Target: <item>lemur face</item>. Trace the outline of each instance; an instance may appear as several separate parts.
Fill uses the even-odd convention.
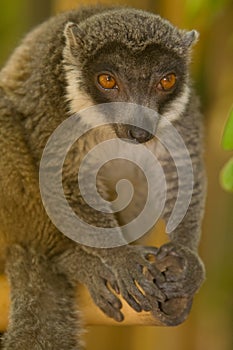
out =
[[[72,24],[68,25],[66,30],[67,44],[64,53],[64,59],[67,81],[67,96],[70,102],[71,112],[75,113],[86,107],[98,104],[114,102],[126,102],[148,107],[171,121],[178,119],[184,111],[188,102],[190,93],[188,73],[189,49],[196,32],[181,33],[175,28],[155,15],[155,28],[150,29],[155,35],[158,24],[166,29],[164,36],[156,40],[152,37],[146,42],[145,38],[149,27],[144,25],[142,18],[137,19],[133,17],[132,23],[126,23],[124,28],[115,28],[114,32],[107,37],[100,37],[83,32],[89,28],[82,28]],[[140,142],[146,142],[154,136],[141,128],[124,125],[114,125],[116,133],[119,137],[127,138]],[[172,43],[168,45],[168,41],[173,39],[174,35],[180,36],[177,47]],[[139,29],[138,33],[132,34],[132,25]],[[96,27],[98,27],[99,21],[97,16]],[[153,131],[156,125],[151,125]],[[141,40],[144,45],[139,45]],[[93,47],[93,41],[97,43]],[[92,51],[88,50],[91,46]],[[115,23],[113,19],[113,28]],[[187,43],[189,37],[190,43]]]

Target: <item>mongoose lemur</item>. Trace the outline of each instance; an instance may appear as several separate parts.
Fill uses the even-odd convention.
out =
[[[3,349],[19,350],[46,349],[82,349],[80,314],[76,309],[75,291],[78,282],[85,284],[97,306],[108,316],[118,321],[123,321],[119,294],[134,310],[152,312],[156,308],[163,312],[168,301],[185,297],[190,301],[204,279],[204,268],[197,251],[200,236],[204,197],[204,173],[202,161],[202,124],[198,101],[193,90],[189,75],[191,48],[197,39],[197,32],[178,29],[156,14],[128,8],[98,6],[75,10],[53,17],[29,33],[12,55],[0,73],[0,230],[0,252],[1,272],[7,274],[11,288],[11,306],[8,330],[3,339]],[[50,219],[42,203],[39,185],[39,167],[43,151],[50,136],[61,123],[73,115],[88,107],[111,102],[122,102],[139,105],[154,111],[171,122],[183,139],[191,157],[194,178],[192,198],[182,222],[169,235],[170,242],[159,248],[128,244],[109,248],[92,247],[77,243],[59,231]],[[116,123],[90,131],[78,140],[65,160],[63,172],[63,186],[67,200],[74,211],[92,225],[107,227],[117,227],[118,215],[94,210],[81,199],[77,184],[77,166],[73,167],[72,160],[77,164],[94,144],[113,137],[125,139],[125,147],[140,144],[150,147],[154,142],[156,155],[163,167],[167,185],[166,203],[161,217],[167,222],[176,201],[178,186],[176,167],[169,154],[153,135],[140,128]],[[92,124],[92,119],[86,121],[80,112],[79,125]],[[107,175],[104,187],[111,183],[111,177]],[[135,178],[136,186],[140,190],[140,182]],[[175,267],[170,263],[174,260]]]

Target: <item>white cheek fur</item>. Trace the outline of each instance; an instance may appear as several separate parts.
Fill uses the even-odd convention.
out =
[[[187,85],[185,85],[182,93],[176,99],[169,103],[168,104],[165,112],[161,115],[169,121],[172,122],[179,119],[180,117],[184,112],[187,106],[190,96],[190,87]],[[163,125],[163,119],[161,119],[160,122],[160,127],[164,126]]]

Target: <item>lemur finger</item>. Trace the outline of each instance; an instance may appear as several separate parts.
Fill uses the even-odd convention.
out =
[[[108,281],[107,281],[111,288],[118,294],[120,294],[120,290],[118,285],[116,281],[112,282],[112,283]]]
[[[106,299],[109,303],[113,305],[115,309],[120,309],[122,308],[122,304],[119,298],[116,296],[110,291],[106,288],[103,294],[103,290],[102,293],[102,295],[104,299]]]
[[[124,299],[129,305],[131,307],[137,312],[141,312],[142,310],[142,309],[139,303],[129,294],[127,290],[124,289],[122,292],[122,296]]]
[[[89,292],[93,300],[98,307],[108,316],[114,319],[120,323],[123,319],[123,314],[119,311],[122,307],[122,303],[121,302],[116,296],[106,289],[104,294],[100,294],[103,292],[102,289],[100,293],[97,293],[98,289],[94,287],[89,289]]]
[[[148,311],[152,310],[152,307],[149,301],[138,288],[135,284],[135,287],[129,288],[128,291],[131,296],[139,303],[143,311]]]
[[[121,311],[120,311],[116,309],[110,304],[106,303],[107,302],[103,299],[98,299],[98,304],[96,301],[96,304],[104,314],[105,314],[109,317],[114,319],[114,320],[118,322],[122,322],[124,320],[124,316]]]
[[[164,276],[161,272],[157,266],[156,262],[155,264],[154,262],[153,264],[147,263],[145,267],[146,267],[148,271],[155,281],[158,281],[162,283],[164,280],[165,282],[165,278]]]
[[[186,292],[183,287],[184,287],[183,283],[179,282],[165,282],[160,286],[167,298],[168,299],[179,297],[184,297],[188,296],[188,292],[187,294]]]
[[[134,278],[138,285],[144,290],[145,294],[151,296],[155,296],[160,300],[164,300],[165,296],[164,295],[157,284],[157,280],[159,280],[161,283],[165,281],[165,277],[162,275],[160,271],[158,273],[156,268],[155,270],[157,272],[153,274],[154,271],[153,268],[150,271],[150,276],[147,275],[149,274],[140,274],[134,275]]]
[[[119,309],[123,308],[122,307],[122,304],[120,300],[108,287],[108,282],[104,280],[100,279],[96,279],[92,284],[92,288],[93,292],[100,295],[116,308]],[[99,294],[98,292],[99,290]]]
[[[147,298],[143,294],[137,285],[136,285],[134,280],[129,276],[129,277],[126,284],[125,279],[123,283],[122,281],[122,292],[123,298],[125,294],[128,299],[128,295],[130,295],[140,306],[142,310],[149,311],[152,309],[151,305]],[[130,299],[131,301],[133,300],[131,299]],[[123,292],[126,291],[128,292]]]
[[[154,297],[159,301],[164,301],[166,298],[165,294],[163,293],[155,283],[151,281],[151,282],[144,280],[143,280],[139,282],[138,283],[145,293],[147,297],[148,296]]]

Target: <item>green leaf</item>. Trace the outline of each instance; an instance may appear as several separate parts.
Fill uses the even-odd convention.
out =
[[[233,192],[233,158],[231,158],[226,165],[225,165],[220,174],[220,181],[223,188],[228,191]]]
[[[233,150],[233,108],[230,113],[229,118],[225,127],[225,128],[222,140],[222,145],[225,150]]]

